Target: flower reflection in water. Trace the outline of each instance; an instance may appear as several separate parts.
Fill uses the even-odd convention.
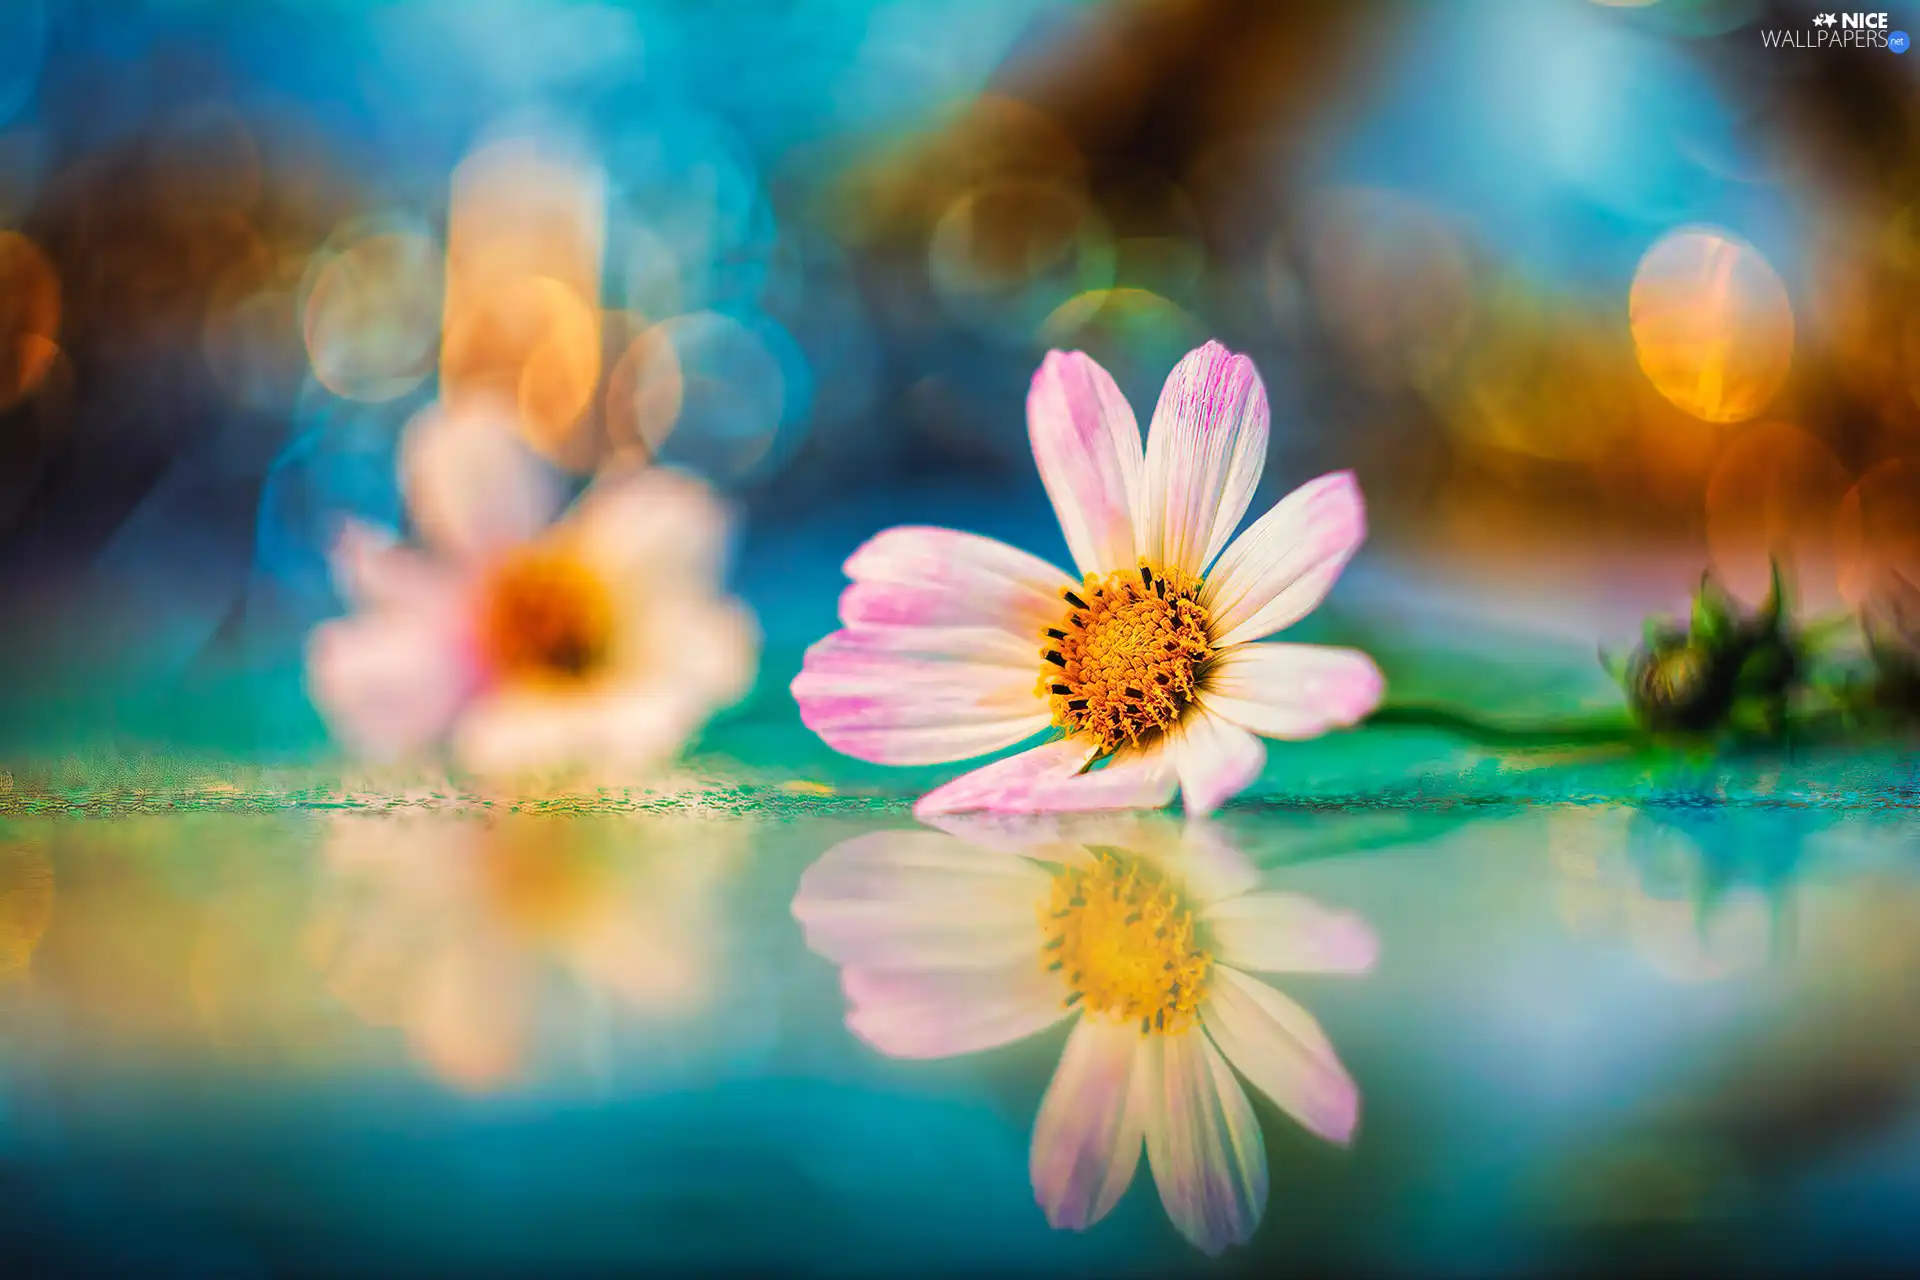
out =
[[[613,1004],[626,1013],[664,1019],[682,1018],[703,1008],[715,989],[717,890],[738,861],[743,841],[731,824],[663,819],[514,814],[481,819],[419,814],[394,816],[344,815],[333,819],[324,846],[329,880],[304,941],[334,995],[369,1024],[398,1029],[415,1059],[444,1083],[469,1092],[491,1092],[527,1078],[538,1039],[569,1012],[584,1017],[572,1029],[590,1037],[596,1012]]]
[[[1762,810],[1743,813],[1716,806],[1675,806],[1654,809],[1614,806],[1561,810],[1551,820],[1550,845],[1558,876],[1557,905],[1563,923],[1575,936],[1625,936],[1636,953],[1660,975],[1676,982],[1716,981],[1756,971],[1792,939],[1786,891],[1794,875],[1802,835],[1812,819],[1805,811],[1795,811],[1787,823]]]
[[[1164,1205],[1177,1229],[1209,1254],[1250,1238],[1266,1206],[1268,1165],[1259,1125],[1235,1070],[1316,1135],[1338,1143],[1350,1141],[1358,1118],[1358,1091],[1311,1013],[1245,971],[1359,973],[1373,967],[1378,943],[1365,921],[1291,893],[1254,891],[1258,873],[1211,825],[1140,815],[950,823],[968,840],[922,830],[856,836],[829,851],[803,875],[793,908],[813,949],[841,966],[850,1030],[880,1051],[901,1058],[937,1058],[1007,1045],[1071,1017],[1075,1023],[1035,1121],[1030,1166],[1035,1195],[1053,1226],[1083,1230],[1109,1213],[1130,1184],[1144,1148]]]
[[[0,842],[0,991],[26,978],[35,951],[49,924],[54,904],[54,879],[51,866],[38,842]]]

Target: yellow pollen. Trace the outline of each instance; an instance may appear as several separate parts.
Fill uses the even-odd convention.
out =
[[[571,682],[592,676],[605,664],[612,649],[614,604],[604,581],[569,550],[550,546],[534,546],[517,551],[494,568],[483,588],[480,612],[479,643],[489,667],[500,679]]]
[[[1065,974],[1070,990],[1066,1003],[1094,1015],[1139,1025],[1141,1033],[1179,1033],[1192,1024],[1212,967],[1212,958],[1199,942],[1193,910],[1164,876],[1139,860],[1105,849],[1095,849],[1091,865],[1069,867],[1056,874],[1049,900],[1041,907],[1042,965]]]
[[[1143,561],[1136,571],[1117,571],[1102,579],[1089,574],[1080,588],[1062,593],[1067,610],[1064,622],[1044,632],[1039,692],[1049,700],[1055,723],[1072,735],[1095,739],[1104,754],[1174,727],[1194,697],[1200,666],[1212,656],[1210,615],[1197,599],[1199,582],[1183,573],[1155,568]]]

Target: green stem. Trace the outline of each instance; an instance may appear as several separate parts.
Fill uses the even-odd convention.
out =
[[[1424,728],[1450,733],[1483,745],[1510,747],[1545,747],[1642,744],[1645,737],[1624,709],[1592,713],[1584,717],[1529,724],[1518,724],[1489,720],[1461,710],[1432,705],[1388,704],[1378,709],[1367,721],[1370,725]]]

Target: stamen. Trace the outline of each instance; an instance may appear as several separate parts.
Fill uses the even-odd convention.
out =
[[[1182,573],[1141,562],[1136,573],[1115,572],[1102,579],[1088,575],[1078,592],[1066,589],[1061,595],[1073,608],[1062,627],[1047,627],[1043,659],[1058,670],[1041,676],[1039,692],[1050,700],[1056,726],[1094,741],[1104,755],[1173,728],[1192,702],[1202,665],[1212,657],[1210,614],[1198,601],[1199,582]]]
[[[612,598],[602,579],[569,550],[554,546],[531,546],[505,559],[493,568],[483,585],[479,606],[479,641],[488,668],[498,679],[573,682],[593,676],[604,666],[612,649],[614,609]]]

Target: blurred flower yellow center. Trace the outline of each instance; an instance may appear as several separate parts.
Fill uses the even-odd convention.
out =
[[[576,680],[594,675],[606,662],[612,649],[614,608],[611,594],[601,577],[565,548],[531,547],[513,554],[494,568],[483,589],[480,628],[480,645],[491,671],[501,679]]]
[[[1108,753],[1176,725],[1194,696],[1199,667],[1211,656],[1210,615],[1197,599],[1199,582],[1183,573],[1156,568],[1143,562],[1135,571],[1115,571],[1102,580],[1089,574],[1080,588],[1062,593],[1069,610],[1063,624],[1046,630],[1040,692],[1049,699],[1055,723],[1072,735],[1094,739]]]
[[[1139,1024],[1141,1032],[1180,1033],[1193,1022],[1213,961],[1199,942],[1193,911],[1175,887],[1153,868],[1109,850],[1095,850],[1091,865],[1068,867],[1056,876],[1048,902],[1042,907],[1043,964],[1064,974],[1070,988],[1067,1004],[1082,1006],[1088,1013]]]
[[[564,938],[608,891],[608,869],[604,861],[581,850],[562,819],[516,815],[505,818],[488,833],[479,850],[477,872],[495,916],[522,936],[531,939]]]

